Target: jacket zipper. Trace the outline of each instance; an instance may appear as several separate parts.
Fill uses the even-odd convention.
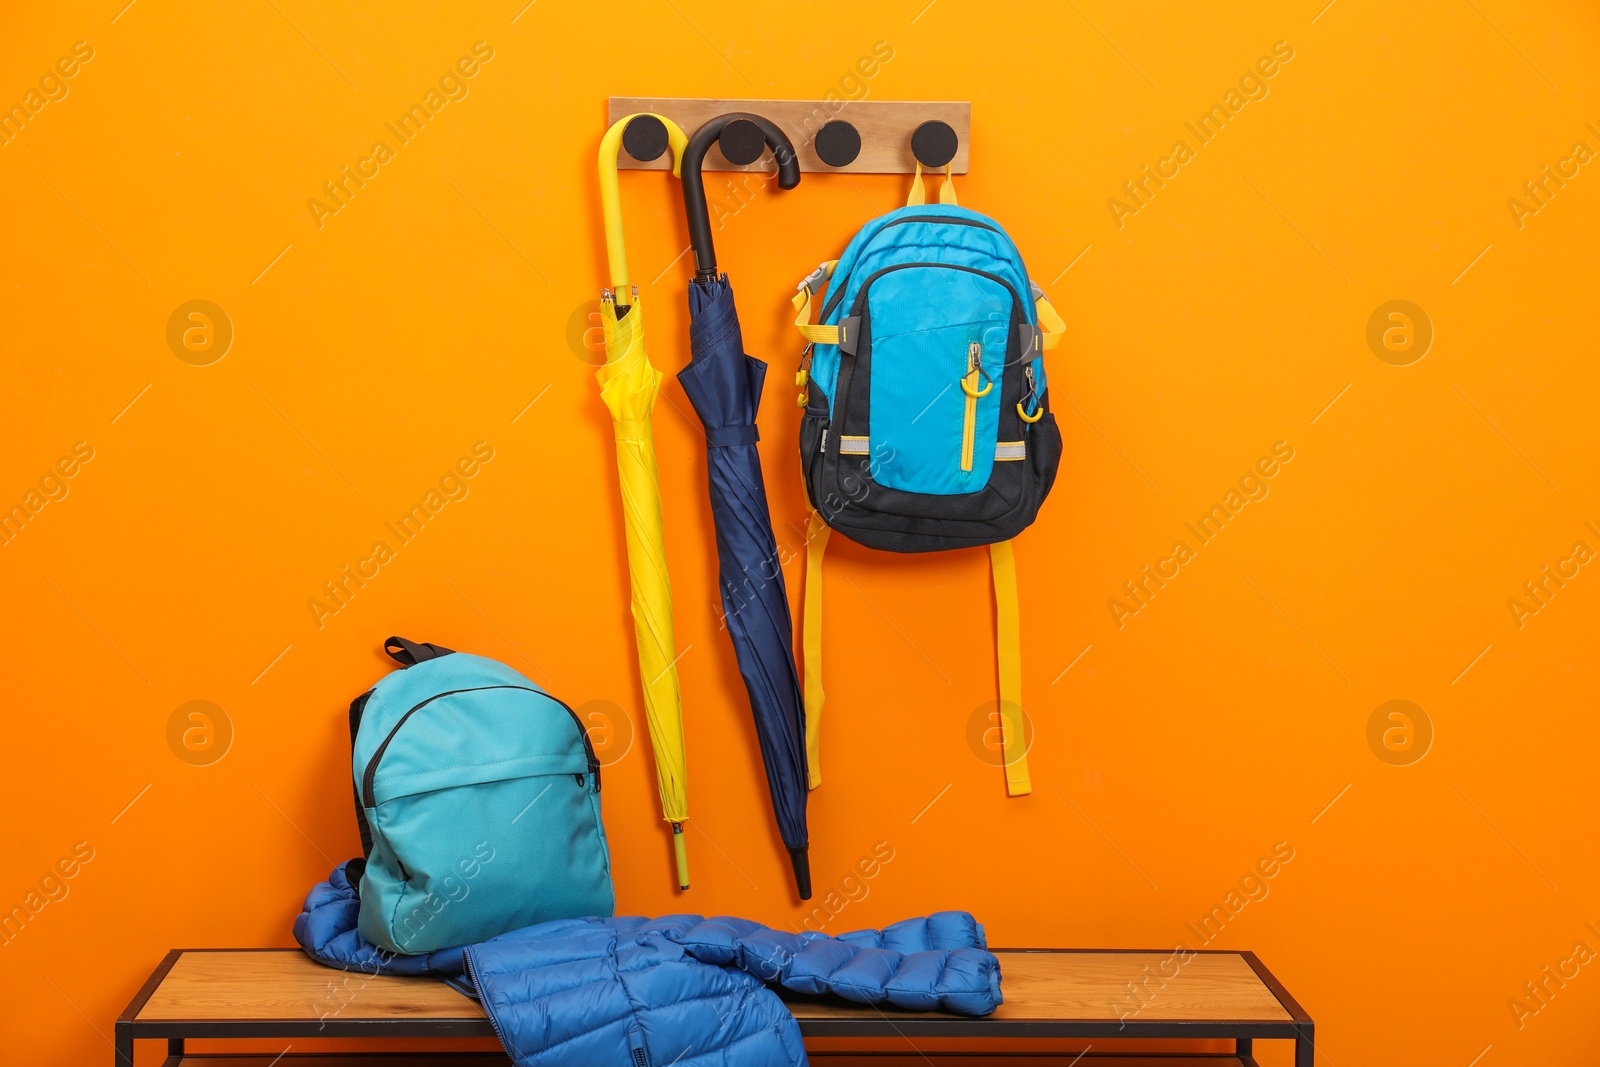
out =
[[[475,971],[471,948],[467,947],[463,952],[463,962],[466,975],[476,994],[476,998],[483,1007],[484,1012],[503,1048],[509,1050],[512,1046],[507,1040],[494,1011],[491,1010]]]
[[[580,719],[572,708],[551,695],[533,687],[510,685],[496,685],[464,688],[436,694],[408,709],[395,724],[375,751],[364,770],[362,784],[363,807],[376,808],[374,782],[379,763],[387,748],[402,726],[420,709],[443,697],[465,693],[503,689],[513,689],[536,693],[555,701],[568,713],[578,730],[585,752],[588,772],[594,776],[596,793],[600,790],[599,762]],[[575,775],[581,785],[584,775]]]
[[[968,472],[972,471],[975,445],[975,429],[982,350],[981,341],[973,341],[968,344],[966,366],[967,372],[962,381],[965,403],[961,459],[961,471]]]
[[[635,1021],[627,1028],[630,1062],[629,1067],[649,1067],[649,1060],[644,1040],[642,1027]]]

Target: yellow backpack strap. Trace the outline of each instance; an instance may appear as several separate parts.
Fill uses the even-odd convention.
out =
[[[919,160],[916,164],[913,181],[906,202],[906,206],[919,206],[926,203],[926,191],[923,179],[922,165]],[[944,170],[944,180],[940,188],[939,199],[940,204],[958,205],[950,163],[946,163]]]
[[[835,344],[839,342],[838,327],[811,324],[813,298],[830,279],[839,260],[835,259],[824,262],[797,285],[797,291],[791,302],[796,310],[795,326],[805,341],[814,344]]]
[[[804,600],[802,611],[804,682],[804,701],[806,721],[806,743],[809,789],[816,789],[820,784],[820,720],[825,697],[822,680],[822,567],[825,550],[831,531],[818,512],[813,510],[808,527]]]
[[[1059,347],[1062,343],[1066,329],[1066,324],[1050,303],[1043,291],[1037,284],[1030,281],[1035,304],[1037,318],[1041,331],[1041,346],[1043,350],[1050,350]]]
[[[996,636],[999,683],[999,711],[1007,792],[1009,796],[1027,795],[1032,791],[1026,756],[1025,723],[1021,700],[1020,624],[1015,563],[1012,545],[1009,540],[990,544],[991,565],[997,612]]]

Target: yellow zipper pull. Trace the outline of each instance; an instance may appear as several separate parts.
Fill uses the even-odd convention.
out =
[[[971,398],[979,398],[987,395],[993,388],[993,380],[986,381],[982,389],[977,388],[983,375],[981,362],[982,352],[982,344],[978,341],[969,342],[967,358],[967,372],[961,382],[963,390]]]
[[[1016,409],[1019,417],[1024,423],[1029,424],[1037,423],[1045,415],[1041,402],[1034,413],[1030,416],[1027,410],[1027,405],[1038,397],[1038,391],[1032,363],[1024,365],[1024,376],[1027,392],[1023,400],[1017,404]]]
[[[986,382],[982,390],[978,390],[981,373],[982,341],[973,341],[968,344],[967,357],[967,372],[961,380],[961,388],[966,395],[963,425],[963,433],[960,470],[971,471],[973,467],[977,405],[977,399],[987,394],[993,387],[993,381]]]

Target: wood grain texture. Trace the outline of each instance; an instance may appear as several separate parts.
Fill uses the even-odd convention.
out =
[[[911,151],[911,134],[923,121],[938,120],[948,123],[956,132],[959,147],[951,165],[953,173],[966,174],[969,166],[970,103],[950,101],[846,101],[614,97],[608,100],[608,124],[635,112],[652,112],[675,121],[689,136],[709,119],[731,112],[750,112],[767,118],[786,132],[793,141],[802,173],[913,173],[916,163]],[[863,144],[859,155],[852,163],[835,169],[820,161],[812,145],[816,131],[833,119],[847,120],[857,127]],[[771,171],[773,166],[770,154],[746,166],[731,164],[714,145],[702,165],[704,171]],[[621,152],[618,160],[621,169],[670,170],[670,153],[644,164]]]
[[[138,1020],[317,1019],[329,1014],[344,1019],[482,1019],[482,1007],[435,979],[371,977],[323,968],[297,950],[266,951],[193,951],[184,953],[138,1015]],[[999,951],[1005,1002],[992,1018],[1014,1021],[1115,1019],[1134,1008],[1125,983],[1143,981],[1171,958],[1169,953],[1147,953]],[[1129,1016],[1143,1021],[1176,1020],[1289,1021],[1291,1017],[1243,959],[1235,953],[1196,954],[1158,989],[1154,980],[1143,1010]],[[878,1008],[798,1000],[788,1005],[799,1019],[883,1018]]]
[[[321,966],[297,950],[273,951],[185,951],[136,1017],[140,1020],[227,1020],[232,1019],[315,1020],[329,1015],[344,1019],[484,1019],[480,1005],[433,978],[371,977]]]
[[[1012,1021],[1119,1019],[1122,1011],[1143,1022],[1172,1020],[1291,1021],[1291,1017],[1240,955],[1232,953],[1197,954],[1179,968],[1176,976],[1157,989],[1160,980],[1153,980],[1143,1009],[1138,1012],[1125,983],[1143,981],[1163,964],[1172,971],[1171,953],[1055,952],[996,951],[1001,963],[1004,1003],[990,1018]],[[881,1018],[878,1008],[830,1003],[793,1002],[788,1006],[798,1019]]]

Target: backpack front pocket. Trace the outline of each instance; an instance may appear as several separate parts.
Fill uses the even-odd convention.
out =
[[[995,457],[992,444],[998,437],[1002,377],[1017,307],[1014,291],[998,277],[972,269],[932,264],[916,264],[891,268],[871,278],[862,290],[864,346],[860,359],[870,362],[867,437],[874,462],[873,481],[888,488],[929,495],[956,495],[978,492],[988,483]]]
[[[379,807],[369,810],[380,838],[366,869],[364,888],[377,896],[362,915],[362,934],[380,947],[411,954],[482,941],[499,934],[547,920],[609,913],[614,905],[607,852],[598,807],[582,755],[552,758],[551,772],[500,778],[506,772],[490,765],[473,771],[461,785],[388,798],[381,791]]]

